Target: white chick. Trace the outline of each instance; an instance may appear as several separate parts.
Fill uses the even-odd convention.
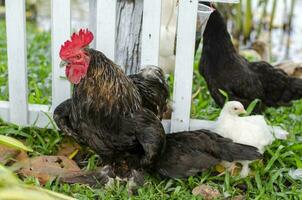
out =
[[[240,102],[236,101],[228,101],[224,106],[217,121],[216,120],[214,131],[224,137],[232,139],[234,142],[249,145],[258,148],[259,152],[262,153],[265,151],[265,147],[271,144],[275,139],[272,132],[278,127],[272,127],[267,124],[263,116],[259,115],[240,117],[240,114],[246,113],[244,106]],[[250,161],[239,161],[242,165],[242,169],[240,173],[241,177],[246,177],[250,171],[249,166]],[[223,165],[231,170],[234,166],[234,163],[225,163],[224,161]],[[286,132],[280,128],[280,131]]]

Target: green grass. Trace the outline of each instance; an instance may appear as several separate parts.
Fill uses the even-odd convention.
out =
[[[205,183],[217,188],[220,192],[226,196],[233,197],[239,194],[243,194],[249,199],[302,199],[302,180],[294,180],[287,174],[290,169],[302,168],[302,143],[300,142],[302,137],[302,101],[296,101],[291,107],[274,109],[268,109],[264,114],[271,124],[280,125],[291,133],[288,140],[284,141],[277,140],[268,148],[264,155],[264,160],[253,162],[252,167],[254,175],[243,179],[239,177],[232,177],[228,174],[218,177],[216,172],[212,169],[193,177],[183,180],[170,180],[172,179],[161,180],[155,177],[146,177],[146,183],[139,191],[138,196],[131,197],[131,199],[203,199],[200,197],[194,197],[191,193],[192,189],[200,184]],[[50,62],[50,33],[38,31],[34,26],[29,24],[28,27],[28,63],[29,85],[30,89],[29,100],[32,103],[49,103],[51,91]],[[8,135],[25,140],[26,145],[34,149],[33,156],[40,155],[51,155],[56,153],[59,145],[62,141],[63,137],[59,132],[54,129],[39,128],[35,127],[21,127],[0,121],[0,134]],[[97,188],[93,188],[77,184],[72,185],[66,184],[61,184],[56,181],[48,183],[45,187],[49,189],[67,194],[80,199],[129,199],[125,186],[117,183],[113,188],[105,189],[101,187]],[[192,101],[192,117],[204,119],[215,119],[218,115],[220,111],[210,97],[207,88],[203,79],[195,69],[193,92],[200,91]],[[4,22],[0,20],[0,49],[1,53],[0,66],[0,99],[5,101],[8,97],[7,82],[7,64],[5,50],[6,52]],[[98,157],[92,154],[87,164],[87,168],[94,168]],[[23,181],[29,184],[40,184],[33,178],[28,178]],[[196,58],[195,68],[197,67],[197,62],[198,58]]]
[[[27,22],[27,49],[28,83],[29,93],[28,97],[29,103],[44,104],[49,104],[51,99],[50,97],[51,93],[51,61],[50,52],[51,48],[50,39],[50,33],[48,32],[40,31],[33,23]],[[7,53],[5,21],[2,19],[0,19],[0,53],[1,57],[0,62],[0,100],[8,100],[9,96],[8,89],[8,82],[7,59]]]

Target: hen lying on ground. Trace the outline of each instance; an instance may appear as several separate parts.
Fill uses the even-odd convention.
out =
[[[82,30],[77,34],[72,34],[71,41],[67,41],[61,46],[60,56],[65,64],[67,79],[74,84],[72,98],[65,101],[54,110],[54,119],[59,128],[65,133],[74,137],[77,141],[90,147],[100,156],[105,167],[97,173],[98,182],[107,183],[110,178],[117,176],[122,178],[138,180],[142,177],[140,171],[147,170],[155,171],[162,175],[175,178],[193,175],[202,170],[210,167],[221,160],[232,161],[240,159],[253,160],[261,156],[254,147],[234,143],[230,140],[221,137],[215,134],[209,134],[205,131],[201,131],[173,134],[166,137],[161,122],[155,114],[160,113],[155,108],[153,113],[142,101],[144,93],[140,93],[140,84],[135,84],[136,79],[132,79],[124,74],[122,70],[102,53],[87,47],[94,37],[88,30]],[[141,81],[146,81],[151,73],[152,78],[160,76],[157,68],[152,67],[143,71],[136,76],[141,77]],[[161,95],[162,90],[155,87],[163,84],[159,78],[154,79],[159,82],[152,85],[154,94],[150,97],[157,97]],[[162,101],[155,98],[154,104]],[[161,103],[156,107],[161,108]],[[81,178],[87,179],[86,175]]]
[[[225,97],[219,92],[219,88],[225,91],[229,96],[230,100],[240,101],[246,108],[256,97],[262,101],[257,108],[256,112],[260,111],[267,106],[275,107],[282,106],[288,106],[292,100],[296,100],[302,98],[302,80],[296,78],[290,77],[282,71],[275,68],[266,62],[250,62],[248,61],[237,53],[233,45],[224,20],[218,10],[215,10],[211,15],[207,23],[203,36],[203,42],[202,55],[200,60],[199,69],[200,72],[206,81],[211,95],[217,104],[221,107],[224,105]]]
[[[259,115],[241,117],[238,115],[246,113],[244,106],[240,102],[234,101],[228,101],[224,106],[220,114],[215,127],[213,130],[223,137],[228,138],[232,140],[237,143],[244,144],[256,147],[261,154],[263,154],[266,146],[271,144],[275,139],[273,135],[275,131],[279,131],[278,135],[282,134],[286,137],[288,133],[280,128],[267,125],[267,124],[263,116]],[[243,166],[240,175],[245,178],[249,172],[249,161],[240,160],[240,162]]]

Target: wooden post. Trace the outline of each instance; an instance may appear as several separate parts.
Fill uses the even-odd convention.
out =
[[[116,34],[115,59],[116,63],[123,67],[127,74],[131,74],[136,72],[139,70],[141,63],[141,38],[142,28],[143,6],[143,0],[117,0]]]

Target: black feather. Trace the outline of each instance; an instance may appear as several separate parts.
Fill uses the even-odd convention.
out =
[[[267,106],[275,107],[289,105],[291,101],[302,98],[302,80],[300,79],[290,77],[279,69],[275,68],[266,62],[250,62],[248,61],[237,53],[233,45],[224,20],[218,10],[215,10],[211,15],[204,31],[202,55],[200,60],[199,69],[206,81],[211,95],[217,104],[221,107],[224,105],[225,98],[219,91],[219,89],[223,90],[228,93],[230,100],[236,100],[241,102],[246,107],[255,99],[260,98],[261,102],[256,109],[258,112]]]
[[[163,116],[163,114],[167,109],[167,105],[169,97],[169,88],[167,83],[165,80],[164,74],[160,67],[152,66],[146,66],[146,67],[139,71],[137,74],[129,75],[129,77],[134,83],[138,89],[142,99],[142,106],[150,110],[156,114],[161,120]]]
[[[196,175],[197,173],[212,167],[224,160],[231,162],[237,160],[253,160],[261,158],[261,154],[257,150],[257,148],[246,145],[238,144],[229,139],[221,137],[215,133],[205,130],[197,130],[199,131],[180,132],[178,133],[168,134],[166,140],[166,150],[156,165],[156,171],[161,175],[172,178],[181,178]]]

